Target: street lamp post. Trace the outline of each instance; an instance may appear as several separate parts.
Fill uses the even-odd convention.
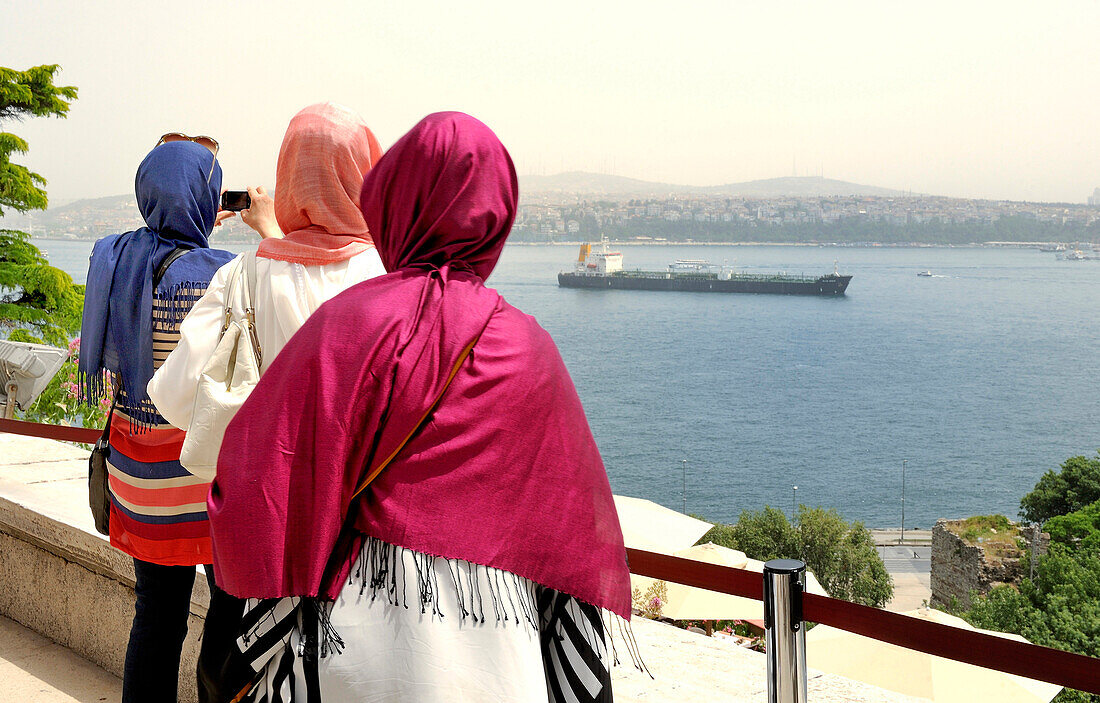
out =
[[[904,543],[905,501],[905,474],[908,461],[903,459],[902,466],[901,499],[901,533],[900,542]]]
[[[686,515],[686,470],[687,460],[683,458],[682,463],[682,512]]]
[[[797,492],[798,488],[795,484],[792,488],[792,518],[797,512]]]

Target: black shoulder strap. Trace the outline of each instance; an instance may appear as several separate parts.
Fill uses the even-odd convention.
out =
[[[157,287],[170,266],[175,261],[192,250],[178,247],[168,255],[156,270],[153,281],[153,289]]]
[[[118,397],[118,393],[117,390],[112,399],[112,403],[106,418],[106,422],[104,428],[101,438],[97,444],[106,447],[109,440],[109,436],[114,412],[117,405]]]

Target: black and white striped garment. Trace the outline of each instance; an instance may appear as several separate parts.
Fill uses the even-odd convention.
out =
[[[251,690],[233,700],[251,703],[288,703],[299,699],[298,692],[306,692],[304,703],[320,703],[320,697],[316,656],[305,656],[306,652],[299,634],[306,631],[303,604],[299,597],[264,600],[249,599],[241,623],[243,633],[238,640],[238,646],[256,674]]]
[[[608,643],[599,609],[555,590],[542,588],[538,592],[537,601],[540,618],[540,638],[550,703],[609,703],[613,700],[610,673],[611,660],[608,655]]]
[[[321,703],[317,657],[337,656],[343,644],[336,633],[326,630],[325,615],[316,611],[316,602],[297,598],[250,600],[241,624],[243,633],[237,643],[257,675],[253,688],[237,700],[247,703]],[[549,703],[609,703],[613,702],[610,669],[615,659],[599,609],[552,589],[538,587],[539,634]]]

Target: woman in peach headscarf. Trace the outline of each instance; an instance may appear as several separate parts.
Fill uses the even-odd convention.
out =
[[[291,119],[278,158],[274,201],[260,188],[249,188],[253,205],[240,216],[264,238],[256,251],[253,303],[257,336],[262,355],[261,374],[271,364],[285,344],[321,304],[359,282],[386,273],[358,204],[362,179],[383,154],[378,142],[361,117],[348,109],[328,102],[305,108]],[[180,327],[180,342],[148,384],[148,394],[164,418],[177,428],[189,428],[200,376],[219,342],[227,300],[227,282],[241,256],[221,268]],[[232,648],[244,603],[219,590],[212,594],[200,661],[218,661]],[[208,672],[200,665],[200,693],[204,700],[215,700],[213,678],[233,678],[226,672]],[[242,296],[238,286],[234,298]]]
[[[263,372],[290,338],[319,305],[356,283],[386,273],[357,202],[363,178],[383,153],[376,138],[359,116],[347,108],[329,103],[308,106],[293,117],[284,138],[277,163],[275,200],[270,199],[261,188],[251,188],[252,208],[241,212],[242,219],[264,237],[256,253],[255,309],[258,338],[262,353]],[[200,373],[218,343],[225,306],[226,282],[236,260],[219,269],[204,297],[195,306],[181,327],[181,341],[149,385],[149,392],[165,418],[177,427],[188,428]]]

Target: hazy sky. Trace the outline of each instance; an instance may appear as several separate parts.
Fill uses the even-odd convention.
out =
[[[469,111],[494,129],[511,152],[521,174],[587,169],[655,181],[705,185],[789,175],[818,175],[880,186],[954,196],[1083,202],[1100,180],[1100,0],[1036,2],[885,1],[627,2],[334,2],[72,2],[0,0],[0,65],[17,68],[56,62],[64,68],[59,81],[81,89],[68,118],[1,125],[29,140],[32,151],[21,161],[48,178],[51,198],[68,199],[132,192],[134,169],[162,132],[206,133],[218,139],[228,187],[273,183],[278,146],[291,115],[308,104],[329,99],[359,110],[386,147],[428,112],[447,109]]]

